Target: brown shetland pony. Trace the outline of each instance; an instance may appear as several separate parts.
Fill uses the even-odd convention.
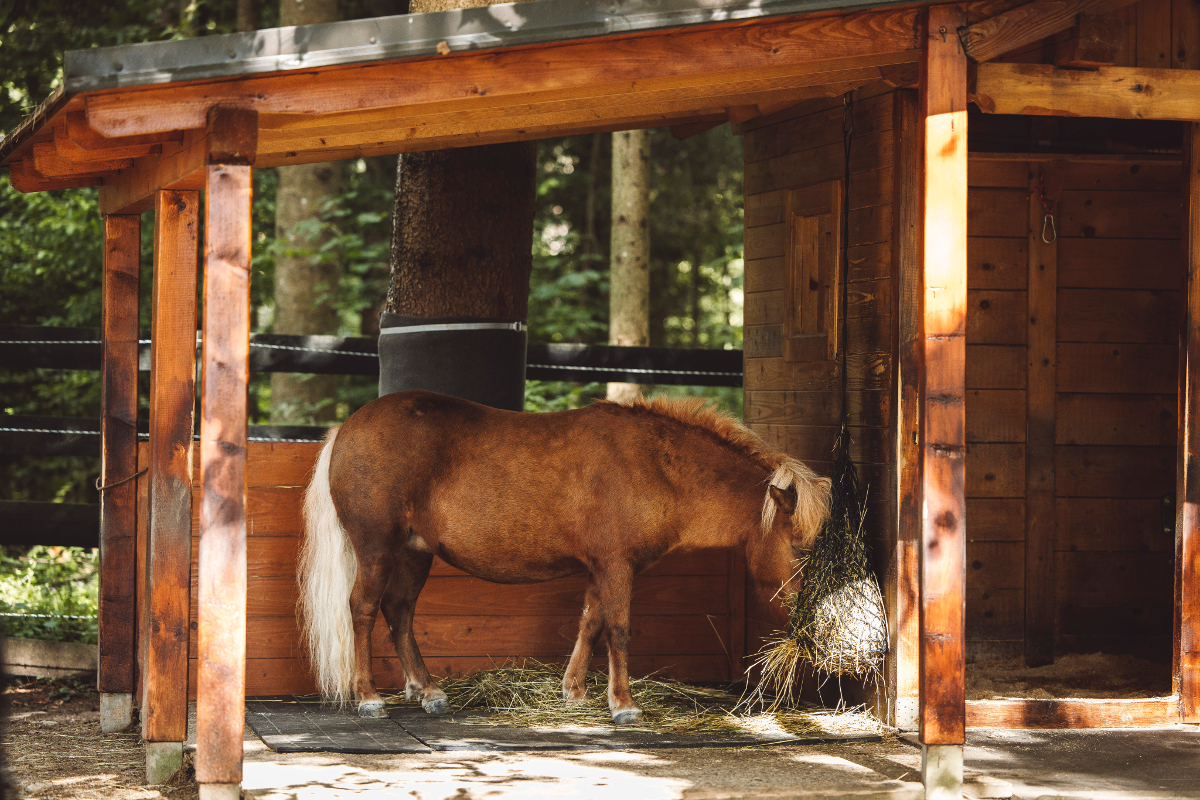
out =
[[[795,459],[771,451],[747,428],[695,401],[640,401],[627,405],[602,402],[584,409],[553,413],[511,413],[428,392],[400,392],[373,400],[328,434],[305,500],[306,536],[300,563],[301,609],[315,676],[322,693],[341,704],[356,699],[361,716],[385,715],[371,672],[371,629],[381,608],[407,679],[406,694],[434,714],[448,711],[447,699],[425,667],[413,635],[414,606],[436,556],[474,576],[498,583],[534,583],[580,573],[588,575],[579,635],[563,680],[566,701],[582,700],[588,662],[598,637],[605,632],[609,655],[609,706],[618,725],[636,722],[642,715],[629,693],[627,666],[632,578],[670,551],[744,545],[750,572],[766,594],[773,594],[792,577],[796,553],[810,548],[828,512],[830,484]]]

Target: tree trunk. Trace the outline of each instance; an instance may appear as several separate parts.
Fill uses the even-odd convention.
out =
[[[392,250],[392,269],[385,312],[420,317],[467,317],[483,319],[524,320],[527,316],[534,206],[536,145],[531,141],[402,155],[398,169]]]
[[[261,18],[259,0],[237,0],[237,6],[236,10],[237,18],[237,30],[240,32],[245,32],[257,30],[261,23]]]
[[[338,333],[339,321],[335,303],[341,269],[338,261],[319,250],[328,240],[327,234],[310,239],[297,226],[319,220],[322,202],[341,193],[342,166],[339,161],[313,164],[278,167],[276,236],[283,250],[276,258],[274,295],[275,303],[273,332],[302,335]],[[271,379],[271,422],[278,423],[329,422],[336,418],[336,394],[339,376],[274,373]],[[280,26],[315,24],[335,21],[339,18],[337,0],[280,0]]]
[[[610,266],[610,344],[621,346],[649,346],[649,210],[648,187],[649,139],[644,130],[618,132],[612,133],[612,224]],[[628,401],[639,395],[642,389],[640,384],[608,383],[607,396],[609,400]]]
[[[432,347],[417,353],[416,334],[381,337],[381,392],[416,386],[435,389],[504,407],[519,408],[523,406],[524,333],[517,343],[510,331],[465,331],[460,325],[484,320],[497,323],[527,320],[536,183],[536,143],[520,142],[402,155],[398,164],[389,289],[383,309],[385,327],[412,326],[415,318],[434,318],[456,327],[437,346],[437,352],[457,353],[444,363],[431,363]],[[411,0],[410,9],[413,13],[490,5],[484,0]],[[501,376],[495,364],[479,363],[492,346],[502,361],[504,387],[494,399],[485,384]]]

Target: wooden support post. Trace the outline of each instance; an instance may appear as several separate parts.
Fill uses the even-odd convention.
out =
[[[1027,666],[1040,666],[1054,661],[1055,573],[1054,553],[1056,524],[1055,489],[1057,237],[1045,204],[1057,202],[1067,163],[1059,161],[1045,166],[1031,163],[1027,260],[1028,275],[1026,433],[1025,595],[1024,655]]]
[[[895,554],[894,597],[889,613],[892,620],[892,638],[889,665],[889,682],[894,703],[890,723],[905,731],[919,728],[919,570],[922,526],[920,425],[923,357],[922,210],[923,151],[919,95],[913,90],[902,90],[895,94],[893,132],[895,137],[894,224],[894,272],[898,285],[898,430],[898,531]]]
[[[1180,420],[1183,470],[1182,524],[1177,527],[1176,540],[1175,644],[1176,662],[1174,685],[1180,700],[1180,719],[1187,723],[1200,723],[1200,122],[1191,122],[1185,128],[1185,210],[1184,244],[1188,269],[1186,348],[1186,371],[1181,378],[1184,412]]]
[[[206,258],[204,276],[204,320],[201,422],[201,509],[200,513],[197,744],[196,770],[202,798],[239,797],[242,769],[245,691],[246,531],[245,523],[248,366],[250,319],[251,181],[257,120],[255,112],[217,108],[209,115],[210,162],[206,169]]]
[[[147,782],[163,783],[182,762],[182,744],[186,738],[190,576],[196,314],[196,285],[199,197],[197,192],[158,191],[156,198],[151,363],[149,495],[149,532],[146,555],[144,612],[146,623],[143,664],[142,733],[147,743]]]
[[[924,230],[923,234],[925,387],[923,397],[923,518],[921,562],[920,735],[926,750],[924,777],[927,798],[961,797],[962,747],[965,741],[964,609],[965,599],[965,389],[967,277],[967,124],[966,101],[967,62],[956,32],[967,21],[961,6],[935,6],[928,8],[926,54],[921,79],[924,132]]]
[[[137,396],[141,216],[105,216],[104,222],[103,334],[101,449],[99,640],[98,688],[101,695],[101,730],[105,733],[123,730],[132,723],[132,703],[135,679],[136,563],[136,529],[137,483],[131,479],[137,471]]]

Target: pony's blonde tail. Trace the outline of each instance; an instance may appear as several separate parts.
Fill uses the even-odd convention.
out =
[[[348,600],[357,575],[357,559],[332,502],[329,477],[331,454],[339,429],[335,425],[328,432],[304,499],[305,537],[299,560],[299,608],[302,629],[311,661],[311,668],[319,690],[325,697],[342,707],[354,699],[355,658],[353,626]]]

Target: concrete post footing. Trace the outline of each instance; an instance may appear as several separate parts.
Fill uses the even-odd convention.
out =
[[[922,782],[925,787],[925,800],[961,800],[963,793],[964,750],[963,745],[922,745]]]
[[[102,733],[112,733],[122,731],[130,727],[133,721],[133,698],[132,693],[100,693],[100,724]]]
[[[176,771],[182,767],[183,757],[183,742],[145,742],[146,762],[146,784],[151,785],[160,785],[166,783]]]
[[[240,783],[204,783],[199,785],[199,800],[239,800],[242,796]]]

